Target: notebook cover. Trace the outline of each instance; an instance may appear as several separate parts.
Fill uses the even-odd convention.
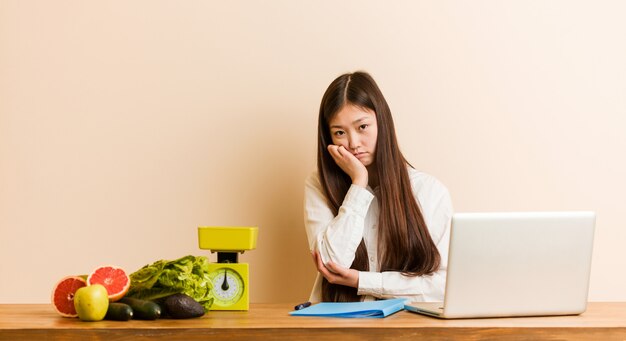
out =
[[[327,302],[319,303],[303,309],[291,311],[289,314],[293,316],[319,316],[330,317],[353,318],[383,318],[403,309],[406,299],[398,298],[400,299],[392,299],[375,301],[359,302]]]

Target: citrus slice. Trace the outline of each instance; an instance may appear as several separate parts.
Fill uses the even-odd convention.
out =
[[[88,276],[87,281],[88,285],[97,284],[102,284],[107,290],[110,303],[117,301],[126,295],[130,287],[130,279],[123,269],[115,266],[103,266],[96,269]]]
[[[68,276],[61,279],[55,286],[52,292],[51,300],[54,308],[61,315],[65,317],[78,317],[74,304],[74,294],[79,288],[87,286],[87,282],[83,278],[76,276]]]

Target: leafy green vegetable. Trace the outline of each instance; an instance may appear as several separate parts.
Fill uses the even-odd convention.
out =
[[[131,283],[127,296],[147,300],[155,300],[179,293],[185,294],[191,297],[203,306],[207,312],[213,303],[213,298],[211,293],[212,285],[208,275],[209,271],[208,268],[209,262],[206,257],[189,255],[173,261],[161,260],[145,266],[130,275]]]

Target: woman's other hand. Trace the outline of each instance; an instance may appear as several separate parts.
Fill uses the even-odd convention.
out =
[[[331,156],[339,167],[352,179],[352,183],[365,188],[368,184],[368,172],[365,165],[343,146],[329,145],[328,150]]]
[[[317,252],[312,253],[314,262],[319,272],[332,284],[344,285],[345,286],[357,288],[358,287],[359,273],[357,270],[345,268],[338,265],[331,261],[324,265],[321,258]]]

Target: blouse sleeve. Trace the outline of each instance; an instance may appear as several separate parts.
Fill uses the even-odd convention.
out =
[[[441,259],[439,270],[429,275],[421,276],[406,276],[399,272],[359,272],[358,295],[371,295],[377,298],[407,298],[413,301],[443,301],[444,295],[447,270],[448,251],[450,236],[450,228],[452,213],[452,203],[448,192],[442,184],[443,190],[434,203],[431,218],[427,222],[431,236],[439,252]]]
[[[328,205],[319,180],[317,173],[313,173],[305,182],[304,208],[305,216],[305,224],[310,251],[318,251],[324,263],[331,261],[343,267],[349,268],[354,260],[356,250],[362,240],[366,214],[374,196],[367,189],[354,185],[350,186],[336,217]]]

